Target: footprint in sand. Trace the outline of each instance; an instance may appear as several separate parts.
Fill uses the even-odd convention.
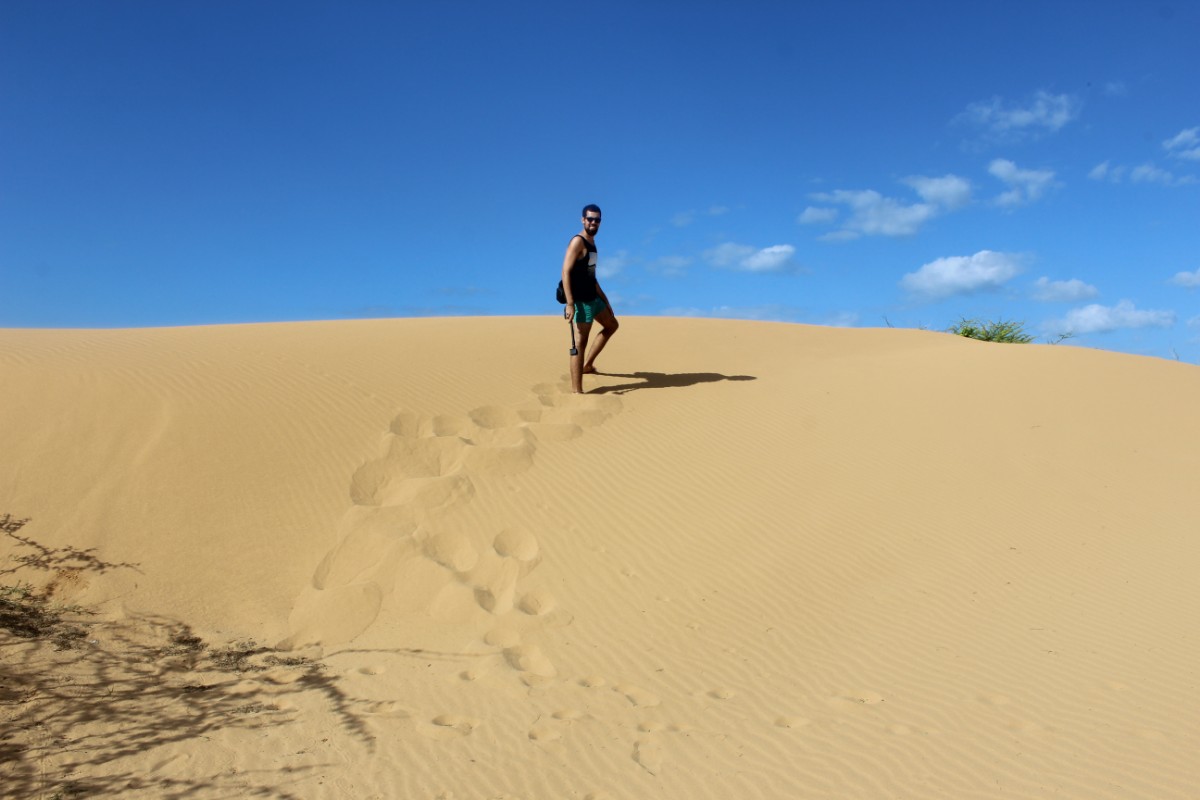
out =
[[[475,588],[475,600],[479,607],[494,615],[502,615],[512,610],[515,587],[515,573],[509,573],[493,586]]]
[[[661,704],[661,699],[656,695],[648,691],[635,686],[625,685],[615,685],[614,690],[625,696],[628,701],[636,707],[655,707]]]
[[[484,641],[489,645],[503,649],[513,648],[520,644],[521,638],[517,632],[508,628],[497,628],[488,632],[484,637]]]
[[[563,734],[559,728],[546,725],[540,725],[532,727],[528,734],[528,738],[534,742],[545,743],[557,741],[561,739]]]
[[[795,716],[785,716],[778,716],[774,722],[774,726],[782,728],[800,728],[809,725],[811,721],[803,717]]]
[[[369,716],[403,719],[411,718],[412,714],[399,703],[395,701],[373,701],[362,705],[361,712]]]
[[[464,576],[464,581],[473,588],[475,600],[478,606],[489,613],[498,616],[508,613],[513,608],[520,571],[520,565],[510,560],[493,558],[482,560],[478,567]]]
[[[426,737],[439,741],[446,741],[470,735],[477,728],[482,724],[481,720],[472,717],[456,714],[449,713],[439,715],[433,718],[428,725],[418,725],[417,730]]]
[[[886,698],[878,692],[867,690],[860,690],[828,698],[827,703],[833,708],[839,710],[848,710],[865,705],[870,706],[884,703]]]
[[[633,757],[636,762],[650,773],[656,775],[661,772],[664,758],[662,748],[656,739],[648,736],[636,741]]]
[[[539,547],[536,538],[526,530],[519,528],[508,528],[497,534],[493,541],[493,548],[498,555],[527,563],[535,561],[539,554]]]
[[[463,535],[451,532],[432,535],[423,542],[423,555],[455,573],[467,572],[474,567],[478,560],[478,554]]]
[[[528,734],[529,739],[535,742],[542,743],[554,742],[562,739],[573,723],[584,718],[584,714],[576,709],[561,709],[552,713],[550,720],[544,720],[540,717],[535,722]]]
[[[430,435],[437,437],[460,437],[464,438],[470,435],[472,428],[470,421],[465,418],[446,415],[438,415],[431,418],[429,422]]]
[[[557,602],[552,594],[544,590],[535,590],[524,594],[516,606],[524,613],[531,616],[544,616],[554,610]]]
[[[537,645],[518,645],[505,649],[504,654],[506,659],[513,668],[525,673],[544,678],[554,678],[557,674],[557,670]]]
[[[539,384],[533,387],[533,392],[542,408],[542,412],[537,423],[542,426],[572,426],[583,429],[600,425],[622,410],[623,404],[619,398],[601,395],[575,395],[568,392],[566,388],[548,384]]]

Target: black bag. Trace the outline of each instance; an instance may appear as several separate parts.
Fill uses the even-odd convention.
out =
[[[562,304],[566,304],[566,298],[562,281],[560,280],[558,283],[556,291],[556,299],[558,303]]]

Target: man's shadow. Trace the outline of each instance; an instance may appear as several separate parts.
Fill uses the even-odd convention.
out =
[[[637,372],[628,374],[604,372],[593,373],[600,376],[634,379],[628,383],[597,387],[591,390],[592,394],[614,393],[621,394],[640,389],[657,389],[693,386],[697,384],[724,381],[744,381],[757,380],[755,376],[742,375],[730,376],[717,373],[675,373]]]

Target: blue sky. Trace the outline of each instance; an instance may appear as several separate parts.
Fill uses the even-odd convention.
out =
[[[558,314],[551,292],[583,204],[596,201],[606,214],[598,240],[602,281],[619,314],[733,317],[839,325],[945,328],[963,316],[1022,320],[1045,341],[1072,332],[1069,343],[1200,363],[1200,3],[1088,2],[588,3],[174,2],[5,0],[0,18],[0,327],[122,327],[392,316]]]

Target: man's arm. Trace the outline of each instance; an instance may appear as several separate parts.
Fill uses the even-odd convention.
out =
[[[574,313],[574,301],[570,279],[570,272],[572,266],[586,248],[580,237],[574,237],[570,242],[565,254],[562,269],[562,280],[566,302],[564,309],[564,318],[572,321]]]

